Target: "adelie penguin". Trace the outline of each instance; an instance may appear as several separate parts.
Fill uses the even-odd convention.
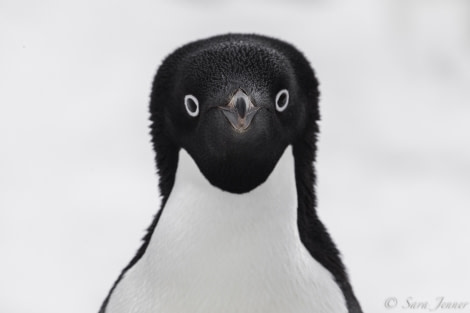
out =
[[[316,213],[315,178],[314,167],[319,116],[318,99],[318,84],[313,71],[305,57],[294,46],[279,40],[257,35],[229,34],[192,42],[178,49],[165,59],[155,77],[150,100],[151,131],[156,157],[162,203],[137,254],[124,269],[111,289],[101,308],[100,313],[362,313],[354,294],[338,251]]]

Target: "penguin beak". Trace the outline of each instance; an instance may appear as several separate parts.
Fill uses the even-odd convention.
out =
[[[234,95],[229,102],[227,106],[219,106],[218,108],[222,110],[222,112],[227,119],[231,124],[236,131],[241,132],[245,131],[250,125],[253,118],[257,112],[261,108],[255,107],[248,96],[242,89],[238,89]]]

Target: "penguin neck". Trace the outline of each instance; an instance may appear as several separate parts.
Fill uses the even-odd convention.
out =
[[[220,196],[228,197],[237,202],[244,201],[261,196],[265,199],[265,195],[273,192],[277,193],[276,198],[286,199],[285,195],[295,192],[295,187],[292,188],[295,183],[295,164],[292,146],[288,145],[286,148],[267,179],[260,185],[248,192],[239,194],[225,191],[211,184],[208,180],[201,172],[194,160],[185,149],[181,149],[179,155],[178,167],[176,171],[175,184],[172,192],[180,186],[203,189],[211,195],[216,194]]]
[[[265,182],[247,193],[239,194],[227,192],[211,185],[201,172],[194,161],[185,150],[181,150],[180,157],[181,166],[176,174],[175,193],[191,190],[196,194],[193,199],[202,201],[188,208],[186,214],[194,214],[203,219],[215,219],[227,227],[232,225],[238,228],[243,226],[245,228],[251,226],[255,227],[261,223],[276,223],[282,228],[282,224],[296,227],[297,212],[297,198],[295,176],[294,160],[291,146],[288,146]]]
[[[185,150],[180,151],[178,168],[176,172],[175,182],[164,208],[149,247],[152,251],[152,246],[159,246],[163,243],[157,241],[164,237],[175,245],[196,245],[203,250],[222,246],[221,242],[238,245],[230,247],[238,249],[245,247],[248,241],[251,247],[257,246],[270,247],[270,240],[274,244],[279,244],[281,239],[282,245],[296,247],[300,242],[297,224],[297,198],[294,159],[291,146],[288,146],[265,182],[249,192],[241,194],[236,194],[224,191],[210,184],[200,171],[195,162]]]

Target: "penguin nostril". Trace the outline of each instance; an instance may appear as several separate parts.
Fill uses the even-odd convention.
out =
[[[198,101],[196,97],[192,95],[186,95],[184,99],[184,103],[187,111],[190,116],[195,117],[199,114],[199,105]]]
[[[238,113],[242,119],[243,118],[244,118],[246,114],[246,109],[247,105],[245,99],[243,98],[238,98],[236,101],[235,108],[237,109]]]

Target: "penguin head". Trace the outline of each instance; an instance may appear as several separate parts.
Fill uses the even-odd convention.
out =
[[[165,165],[164,154],[170,150],[185,149],[194,160],[202,173],[211,184],[231,193],[243,193],[254,189],[265,181],[288,145],[296,143],[304,137],[309,124],[314,124],[318,117],[317,98],[317,83],[312,70],[302,54],[290,45],[275,39],[253,35],[224,35],[194,42],[180,48],[170,55],[160,67],[155,78],[151,98],[150,112],[153,123],[152,132],[160,175]]]

